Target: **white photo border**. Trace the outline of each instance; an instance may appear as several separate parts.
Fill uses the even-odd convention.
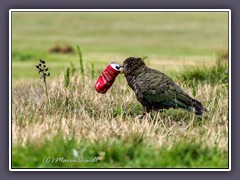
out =
[[[231,10],[229,9],[10,9],[9,12],[9,171],[231,171]],[[170,169],[158,168],[120,168],[122,169],[116,168],[58,168],[12,168],[12,12],[228,12],[228,51],[229,55],[228,60],[228,68],[229,76],[228,83],[229,81],[228,92],[228,117],[229,115],[228,124],[228,164],[228,168],[174,168]]]

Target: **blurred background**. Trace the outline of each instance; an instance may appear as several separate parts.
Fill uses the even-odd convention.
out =
[[[32,79],[38,77],[34,67],[40,58],[46,60],[51,70],[51,78],[58,76],[71,63],[78,63],[78,57],[76,45],[80,46],[82,52],[85,65],[89,63],[93,63],[97,69],[102,70],[112,61],[120,63],[130,56],[145,57],[148,65],[162,71],[175,72],[181,71],[186,66],[196,66],[200,65],[211,66],[214,62],[215,54],[222,51],[227,51],[228,47],[228,12],[12,12],[12,79]]]

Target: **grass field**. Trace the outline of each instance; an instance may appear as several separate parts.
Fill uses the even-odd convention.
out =
[[[69,12],[62,13],[38,12],[12,12],[12,19],[12,164],[12,168],[82,168],[86,167],[95,168],[228,168],[228,57],[228,14],[223,12],[208,13],[198,12],[154,12],[148,13],[118,12],[99,13],[81,12],[77,13]],[[145,61],[148,66],[160,70],[169,75],[189,94],[202,102],[209,111],[201,119],[188,112],[173,109],[161,112],[154,112],[140,120],[136,117],[142,113],[142,107],[137,101],[134,94],[128,86],[122,74],[118,76],[115,83],[107,93],[103,95],[96,92],[93,87],[99,74],[112,61],[121,63],[129,56],[149,57]],[[48,53],[49,49],[58,45],[69,45],[76,51],[76,45],[80,46],[83,55],[84,75],[80,73],[79,57],[77,53],[61,54]],[[45,94],[44,85],[35,66],[40,58],[45,60],[52,75],[47,79],[48,99]],[[69,77],[65,76],[69,68]]]

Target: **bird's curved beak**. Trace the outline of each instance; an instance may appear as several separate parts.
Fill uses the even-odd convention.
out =
[[[124,69],[123,65],[120,65],[120,74],[124,74]]]
[[[124,74],[124,69],[125,68],[121,67],[120,72],[120,74]]]
[[[121,72],[119,73],[122,74],[124,73],[124,66],[121,64],[119,64],[115,63],[116,67],[117,70]]]

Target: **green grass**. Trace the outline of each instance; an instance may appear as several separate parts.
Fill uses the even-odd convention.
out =
[[[102,13],[87,13],[79,12],[73,13],[21,12],[12,12],[12,46],[13,78],[28,78],[30,74],[26,74],[22,72],[23,67],[27,72],[31,71],[30,64],[32,64],[40,58],[48,60],[49,63],[55,63],[59,69],[52,74],[55,78],[61,73],[70,62],[78,62],[78,56],[75,54],[49,54],[48,49],[57,45],[68,44],[75,49],[76,45],[80,45],[85,61],[95,63],[97,65],[112,61],[116,61],[120,63],[129,56],[148,56],[154,66],[160,69],[164,66],[165,70],[170,69],[176,71],[177,68],[181,68],[183,61],[189,66],[195,58],[197,63],[202,62],[207,65],[212,64],[214,53],[225,48],[228,40],[228,14],[223,12],[197,12],[193,13],[189,12],[175,13],[162,12],[148,13],[118,13],[114,12]],[[172,61],[175,65],[169,64]]]
[[[229,74],[228,65],[228,54],[227,52],[223,52],[223,54],[218,55],[214,66],[210,67],[203,66],[191,68],[186,67],[186,70],[179,74],[180,78],[181,79],[186,82],[188,81],[191,85],[193,81],[195,83],[201,82],[205,82],[209,83],[214,84],[221,82],[226,83],[228,82],[228,72]]]
[[[228,59],[226,50],[228,41],[228,28],[227,13],[138,13],[59,13],[13,12],[12,23],[12,147],[12,168],[19,168],[113,168],[228,168],[228,72]],[[143,108],[137,101],[134,93],[127,84],[123,74],[118,75],[115,82],[106,94],[100,94],[95,91],[94,85],[101,72],[112,61],[120,63],[129,56],[148,57],[144,60],[149,67],[162,71],[176,81],[185,91],[198,100],[210,111],[201,118],[197,117],[193,114],[182,110],[171,109],[160,112],[153,112],[142,119],[136,117],[143,112]],[[51,76],[47,79],[49,102],[47,103],[43,85],[35,66],[40,58],[46,60]],[[48,53],[48,49],[60,44],[67,44],[75,49],[75,53],[67,54],[58,54]],[[97,162],[63,162],[54,158],[63,158],[69,160],[73,160],[80,157],[87,159],[99,158]],[[81,47],[81,57],[77,52],[76,44]],[[48,158],[51,162],[44,162]]]
[[[65,81],[63,76],[56,78],[53,82],[49,84],[49,102],[47,107],[43,88],[39,83],[16,81],[13,88],[13,130],[12,166],[15,168],[24,168],[29,167],[34,168],[45,167],[49,168],[56,167],[71,167],[112,168],[116,167],[123,168],[131,167],[156,168],[228,168],[228,89],[222,81],[215,84],[209,84],[204,81],[195,86],[195,97],[200,100],[209,111],[201,118],[195,116],[191,113],[181,110],[172,109],[161,112],[153,112],[142,120],[135,117],[142,113],[142,107],[136,100],[134,94],[129,88],[121,75],[117,78],[116,82],[106,95],[97,94],[93,88],[94,80],[85,76],[85,83],[80,75],[70,76],[68,88],[65,88]],[[70,163],[57,160],[55,158],[63,158],[67,160],[74,160],[73,153],[74,148],[79,153],[79,157],[86,159],[101,158],[98,162],[92,163],[74,162]],[[186,83],[181,83],[182,88],[191,94],[193,88]],[[54,157],[54,161],[47,163],[43,160],[49,157],[50,160]]]
[[[31,167],[40,168],[127,168],[131,167],[138,168],[193,168],[191,167],[200,168],[222,168],[228,166],[228,157],[226,152],[216,146],[216,147],[211,148],[206,147],[204,142],[197,142],[196,144],[197,139],[184,138],[179,142],[175,142],[171,148],[165,147],[158,148],[151,146],[146,146],[143,142],[143,135],[139,134],[132,134],[132,135],[123,139],[111,139],[107,141],[97,141],[90,144],[88,140],[84,140],[79,143],[77,141],[74,137],[67,139],[62,138],[61,135],[54,137],[50,140],[46,140],[41,144],[28,143],[24,146],[13,145],[13,157],[12,166],[16,168],[33,168]],[[79,152],[74,156],[74,151]]]
[[[181,56],[206,55],[212,55],[213,50],[227,42],[227,36],[223,36],[228,32],[227,13],[215,12],[210,13],[204,12],[193,13],[189,12],[175,13],[162,12],[148,13],[118,13],[114,12],[102,13],[81,13],[35,13],[13,12],[13,51],[25,48],[29,48],[33,50],[41,51],[46,50],[54,44],[60,42],[72,44],[80,44],[83,52],[87,53],[93,53],[102,54],[109,52],[117,54],[131,55],[144,55],[155,54],[169,56]],[[28,37],[23,43],[22,39],[23,37]],[[28,46],[33,44],[35,46]]]

